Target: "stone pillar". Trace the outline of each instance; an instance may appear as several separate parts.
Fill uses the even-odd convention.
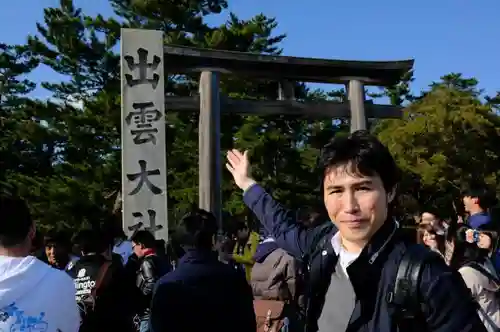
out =
[[[135,231],[141,229],[149,230],[159,239],[168,240],[167,178],[165,120],[163,32],[150,30],[121,29],[121,92],[122,124],[121,131],[123,224],[125,233],[130,236]]]

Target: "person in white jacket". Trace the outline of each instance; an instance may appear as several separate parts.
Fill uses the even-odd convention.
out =
[[[65,272],[53,268],[34,257],[29,255],[32,240],[35,234],[35,227],[25,202],[19,199],[10,197],[0,197],[0,332],[17,331],[60,332],[78,332],[80,324],[80,315],[75,299],[75,289],[73,281]]]
[[[479,241],[473,240],[471,230],[464,226],[458,231],[464,233],[458,236],[455,242],[452,265],[457,268],[470,291],[472,296],[478,304],[478,313],[488,332],[496,332],[500,331],[500,304],[496,295],[500,290],[500,280],[491,261],[488,256],[488,250],[478,247]]]
[[[488,331],[489,332],[496,332],[500,331],[500,306],[496,294],[499,290],[498,277],[492,263],[488,260],[485,261],[476,265],[462,266],[459,271],[466,284],[471,291],[473,298],[475,298],[479,305],[478,313]]]

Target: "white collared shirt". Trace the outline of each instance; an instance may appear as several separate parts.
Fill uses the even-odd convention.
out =
[[[336,232],[338,233],[335,233],[331,240],[331,243],[333,248],[335,252],[338,256],[340,266],[341,266],[344,273],[347,277],[349,277],[347,273],[347,267],[358,258],[361,252],[354,253],[350,252],[347,252],[343,246],[342,247],[341,241],[340,232]]]

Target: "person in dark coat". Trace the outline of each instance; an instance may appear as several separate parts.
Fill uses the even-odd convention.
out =
[[[477,307],[459,273],[447,266],[442,258],[419,245],[413,245],[410,250],[425,254],[411,262],[422,266],[420,279],[409,295],[415,305],[410,308],[402,308],[394,303],[395,285],[400,262],[410,246],[403,241],[398,222],[391,217],[391,207],[396,197],[396,188],[400,178],[400,171],[387,148],[375,137],[365,131],[358,131],[348,135],[336,136],[322,151],[318,166],[321,176],[322,199],[332,224],[307,229],[296,220],[296,214],[279,204],[260,186],[251,178],[248,153],[234,150],[228,152],[226,166],[232,174],[236,184],[244,191],[243,201],[254,213],[279,246],[294,256],[307,262],[308,268],[308,284],[306,328],[308,332],[346,331],[351,332],[391,332],[416,330],[423,332],[486,332],[476,311]],[[413,318],[403,314],[401,309],[410,309]]]
[[[216,330],[220,332],[256,332],[256,320],[253,305],[252,291],[244,276],[226,264],[219,261],[217,253],[213,249],[213,245],[217,231],[217,222],[212,213],[197,209],[183,218],[172,240],[180,258],[177,268],[160,279],[154,292],[151,309],[150,327],[152,332],[196,332],[208,330]]]
[[[117,261],[104,256],[102,253],[107,246],[103,238],[102,234],[95,230],[81,230],[74,240],[78,243],[81,253],[81,258],[68,270],[68,274],[74,279],[75,286],[77,290],[76,295],[76,300],[84,310],[90,309],[82,305],[84,298],[95,292],[95,304],[89,314],[84,315],[80,332],[93,331],[91,332],[111,331],[133,331],[131,304],[131,297],[132,289],[126,285],[124,278],[124,270],[121,260]],[[98,286],[98,279],[102,280]],[[107,268],[102,267],[106,264]]]
[[[495,192],[488,189],[486,185],[473,184],[467,190],[463,192],[462,200],[464,205],[465,210],[469,215],[467,222],[471,228],[476,229],[487,230],[491,229],[491,226],[498,226],[496,225],[492,225],[492,219],[490,213],[491,208],[498,204]]]
[[[150,305],[154,288],[157,281],[171,269],[166,260],[158,256],[156,250],[157,244],[154,235],[150,232],[146,230],[140,230],[133,235],[131,240],[134,253],[139,259],[139,265],[136,272],[135,285],[139,291],[138,304],[137,302],[136,312],[138,323],[138,332],[149,332]]]

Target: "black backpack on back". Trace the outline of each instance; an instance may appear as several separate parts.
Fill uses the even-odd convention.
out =
[[[395,281],[393,291],[388,294],[387,302],[396,307],[395,319],[396,323],[400,331],[414,331],[423,332],[428,331],[422,312],[422,307],[424,304],[420,297],[419,289],[423,268],[426,262],[438,259],[444,259],[434,252],[420,244],[413,244],[408,246],[399,264]]]

